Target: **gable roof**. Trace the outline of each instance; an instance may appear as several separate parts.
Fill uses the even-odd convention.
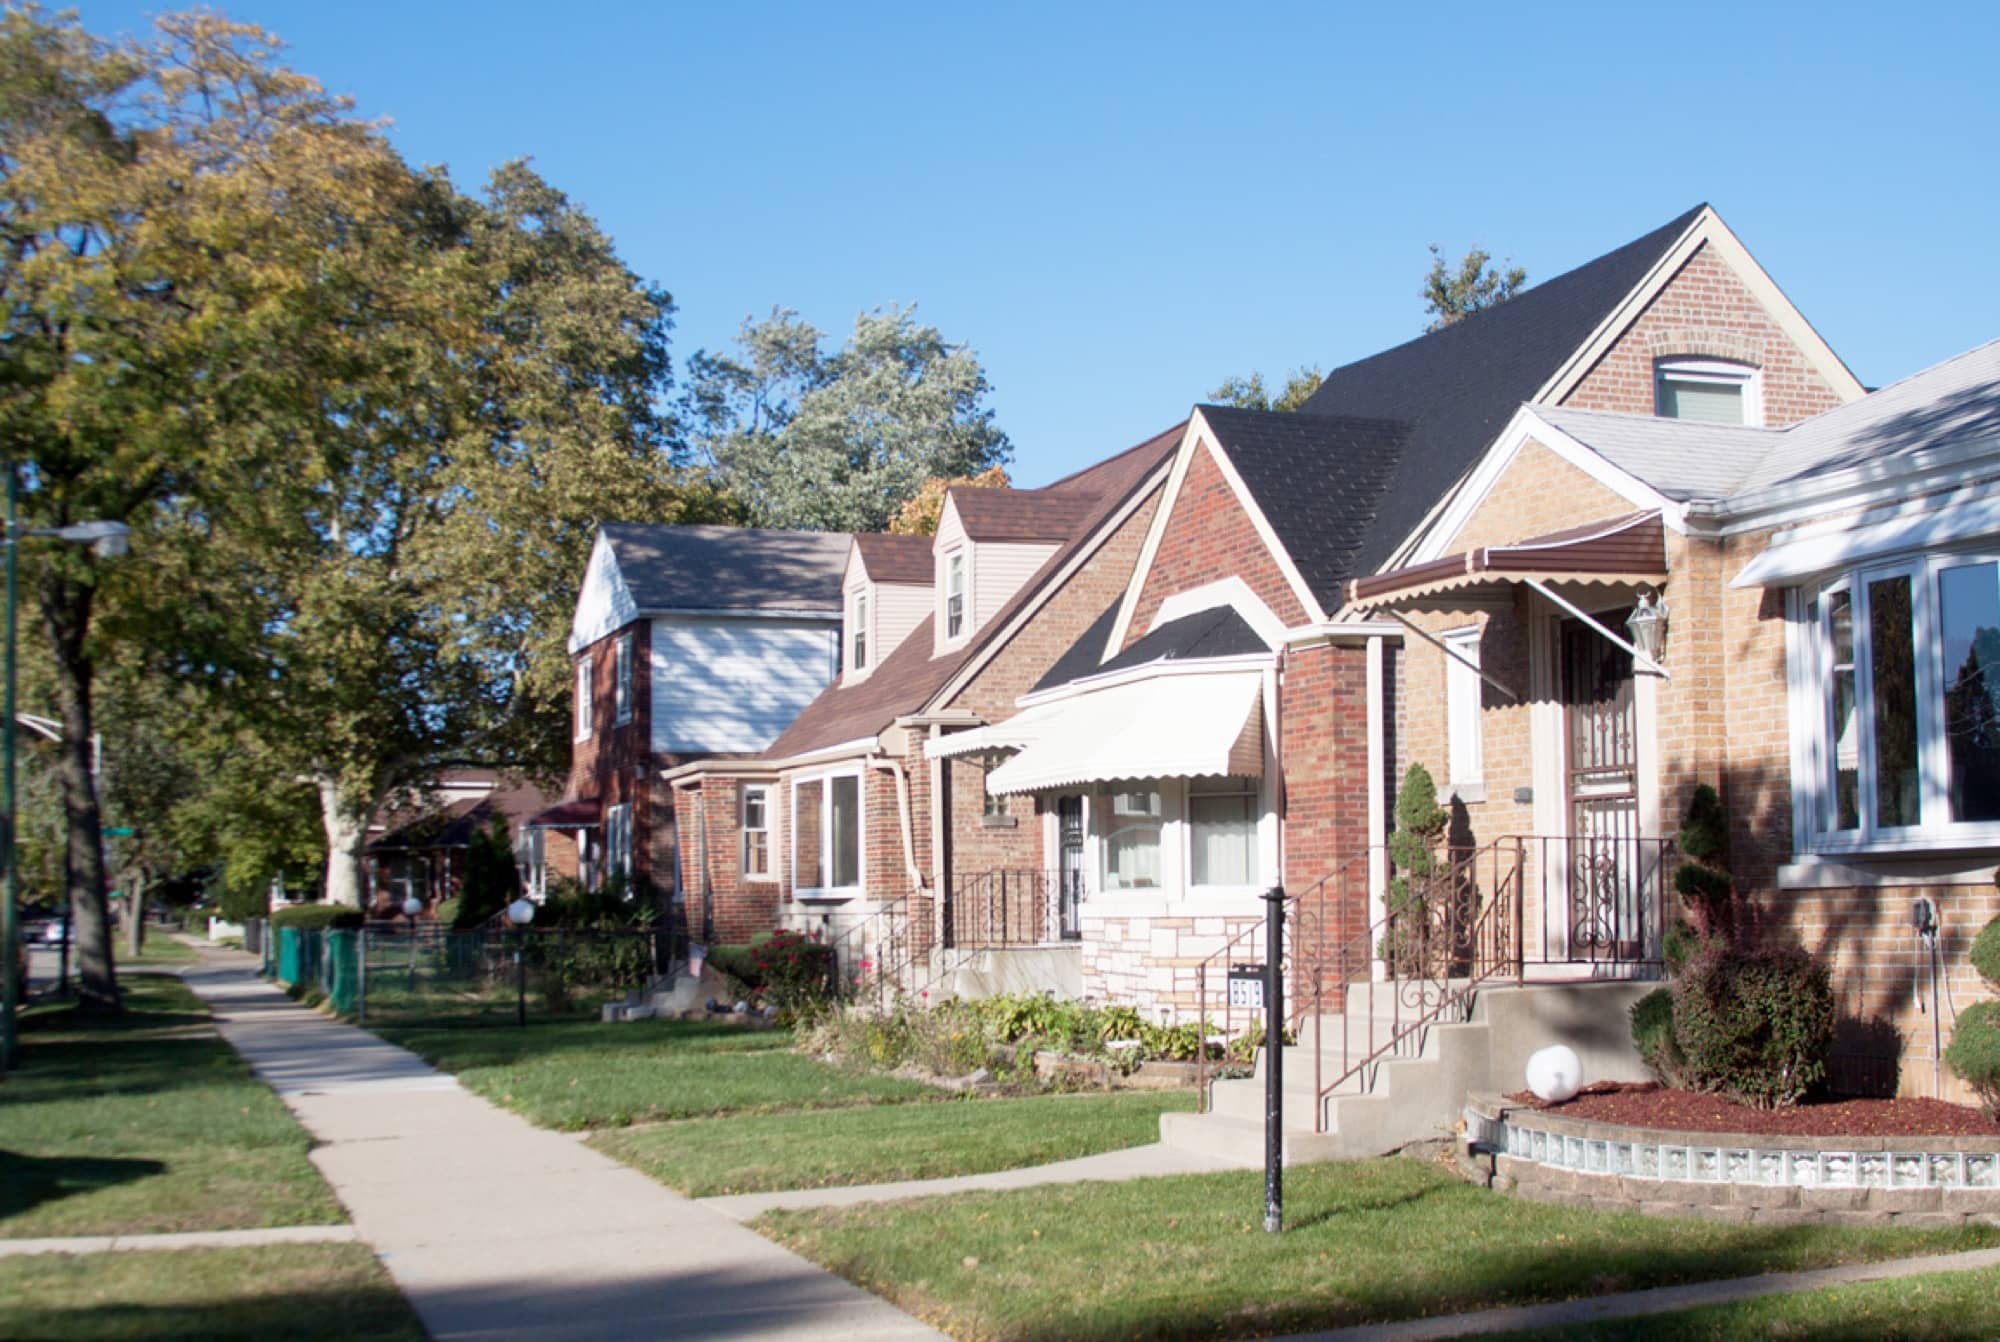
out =
[[[842,606],[841,585],[851,539],[848,534],[698,525],[606,523],[600,527],[639,614],[679,611],[791,612],[839,616]]]
[[[877,584],[930,586],[934,578],[933,540],[930,536],[880,533],[856,533],[853,539],[869,578]]]
[[[1071,561],[1092,545],[1104,527],[1173,454],[1185,427],[1179,425],[1039,491],[1011,491],[1065,504],[1080,497],[1089,505],[1062,544],[1010,598],[962,647],[935,656],[934,615],[929,615],[863,680],[850,684],[844,675],[821,692],[768,748],[764,758],[779,761],[877,735],[897,718],[928,709],[961,670],[977,663],[996,644],[1009,635],[1013,621]],[[970,489],[955,497],[1002,491]]]
[[[1523,402],[1530,401],[1646,277],[1707,208],[1699,204],[1672,221],[1604,255],[1436,331],[1333,371],[1303,407],[1305,414],[1397,421],[1406,426],[1404,444],[1374,501],[1371,518],[1354,541],[1353,572],[1374,571],[1420,525],[1436,500],[1476,462]],[[1284,526],[1274,517],[1270,520],[1287,548],[1311,548],[1315,540],[1295,517]]]
[[[973,487],[953,488],[948,494],[964,531],[972,541],[1007,543],[1058,542],[1068,539],[1091,513],[1097,500],[1094,491],[1071,484],[1059,491],[1053,492]]]
[[[1534,413],[1546,423],[1592,448],[1609,461],[1672,499],[1721,498],[1738,490],[1786,431],[1777,429],[1709,423],[1645,415],[1550,406],[1534,408]]]

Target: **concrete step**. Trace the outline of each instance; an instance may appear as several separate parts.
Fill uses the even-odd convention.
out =
[[[1264,1160],[1264,1130],[1262,1122],[1218,1115],[1172,1112],[1161,1115],[1161,1140],[1167,1146],[1252,1168],[1261,1167]],[[1342,1158],[1344,1154],[1338,1134],[1321,1134],[1288,1128],[1283,1135],[1283,1163],[1289,1166]]]

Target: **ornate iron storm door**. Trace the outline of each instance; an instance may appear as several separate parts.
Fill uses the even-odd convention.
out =
[[[1644,960],[1657,911],[1648,907],[1657,892],[1656,882],[1645,879],[1640,831],[1638,734],[1633,657],[1580,620],[1566,619],[1560,626],[1561,690],[1565,724],[1565,781],[1568,854],[1568,951],[1570,960],[1633,962]],[[1611,628],[1622,628],[1624,613],[1598,617]]]

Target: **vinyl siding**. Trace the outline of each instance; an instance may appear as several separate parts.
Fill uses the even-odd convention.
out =
[[[650,661],[652,704],[652,748],[657,754],[763,750],[831,680],[839,660],[840,625],[835,621],[655,618]]]
[[[1059,547],[1053,544],[987,542],[979,544],[972,565],[972,584],[973,592],[971,622],[976,629],[996,614]]]
[[[594,544],[579,595],[568,646],[572,655],[639,617],[637,607],[620,571],[610,543],[601,534]]]

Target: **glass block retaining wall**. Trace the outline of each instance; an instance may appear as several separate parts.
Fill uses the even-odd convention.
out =
[[[1527,1196],[1672,1214],[1727,1215],[1729,1219],[1887,1221],[2000,1219],[2000,1137],[1805,1138],[1651,1130],[1566,1118],[1512,1105],[1496,1097],[1475,1097],[1465,1110],[1467,1137],[1480,1178]]]

